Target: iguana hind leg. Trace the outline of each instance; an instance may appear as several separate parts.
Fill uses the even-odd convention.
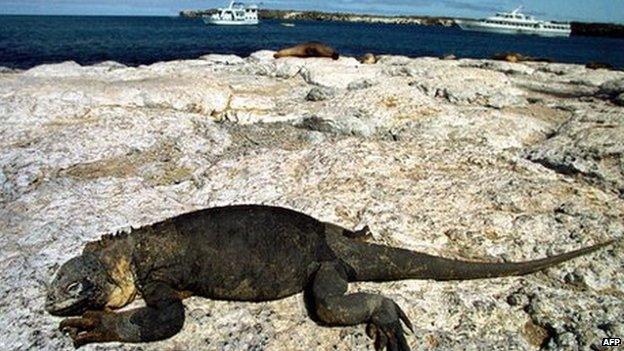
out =
[[[60,325],[60,329],[69,333],[73,340],[76,348],[86,344],[98,342],[129,342],[133,343],[155,341],[165,339],[178,333],[184,324],[184,308],[178,293],[165,284],[157,282],[147,284],[141,291],[147,306],[143,308],[139,308],[117,313],[104,311],[88,311],[78,318],[69,318],[62,321]]]
[[[367,323],[367,331],[369,336],[375,339],[375,350],[381,350],[385,348],[389,351],[405,351],[409,349],[404,333],[401,321],[412,331],[412,326],[406,315],[394,301],[380,295],[362,293],[346,294],[348,285],[346,273],[340,263],[332,262],[324,262],[315,274],[310,291],[314,305],[314,312],[320,321],[333,326],[343,326]]]

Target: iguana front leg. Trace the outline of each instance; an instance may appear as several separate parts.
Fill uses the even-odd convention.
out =
[[[318,318],[323,322],[333,326],[339,326],[354,325],[368,322],[367,332],[370,337],[375,339],[375,350],[381,350],[385,348],[389,351],[408,351],[409,347],[406,341],[401,321],[411,330],[413,330],[411,323],[405,314],[397,304],[391,300],[380,295],[363,293],[347,294],[348,283],[345,271],[339,263],[329,262],[323,262],[314,277],[311,291],[315,307],[315,312]]]
[[[184,323],[184,308],[179,296],[169,285],[159,282],[153,282],[145,285],[141,292],[147,306],[118,313],[103,311],[88,311],[78,318],[69,318],[62,321],[60,325],[60,330],[69,332],[76,348],[89,343],[102,342],[111,342],[115,341],[135,343],[161,340],[172,336],[179,332]]]

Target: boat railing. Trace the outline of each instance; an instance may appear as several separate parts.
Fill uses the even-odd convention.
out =
[[[510,13],[512,14],[516,14],[520,13],[520,12],[523,8],[523,6],[521,5],[519,6]]]

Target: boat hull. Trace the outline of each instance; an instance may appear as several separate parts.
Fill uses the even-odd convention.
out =
[[[501,34],[507,34],[534,35],[550,37],[569,37],[571,33],[571,30],[562,30],[542,28],[529,28],[505,27],[484,23],[480,21],[462,20],[457,20],[456,22],[459,27],[464,30],[494,33]]]
[[[223,25],[238,26],[253,25],[257,25],[259,24],[259,20],[255,19],[256,20],[239,20],[235,21],[229,20],[221,20],[209,18],[203,18],[204,23],[208,25]]]

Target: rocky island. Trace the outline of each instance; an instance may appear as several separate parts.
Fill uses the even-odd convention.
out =
[[[72,350],[70,339],[57,330],[59,320],[44,312],[46,286],[58,265],[80,252],[85,243],[107,233],[125,231],[198,209],[230,204],[262,204],[288,207],[349,228],[371,227],[371,241],[452,258],[516,261],[548,256],[624,236],[624,73],[569,64],[381,56],[375,64],[364,65],[353,58],[327,59],[274,58],[271,51],[259,51],[246,58],[227,55],[207,55],[197,59],[130,67],[111,61],[85,67],[72,62],[38,66],[26,71],[0,70],[0,262],[4,280],[0,290],[0,349]],[[413,281],[356,284],[354,290],[385,294],[403,307],[414,323],[415,332],[407,338],[413,350],[526,350],[601,349],[602,338],[624,336],[624,245],[621,241],[605,250],[532,275],[483,281],[449,282]],[[186,323],[181,333],[168,340],[152,344],[87,346],[89,350],[140,350],[187,349],[232,350],[334,350],[373,349],[362,327],[321,328],[308,318],[301,294],[276,302],[244,303],[192,298],[186,302]]]
[[[398,16],[391,16],[334,12],[308,11],[286,10],[262,9],[259,12],[259,18],[269,20],[278,20],[325,21],[376,23],[411,25],[429,25],[450,27],[455,25],[455,18],[447,17],[419,16],[410,15]],[[597,23],[571,22],[572,35],[577,36],[586,36],[609,37],[624,38],[624,25],[609,23]],[[216,9],[209,9],[207,10],[184,10],[179,13],[180,17],[196,18],[213,13]]]
[[[432,25],[453,26],[454,22],[453,18],[422,16],[388,16],[361,14],[339,13],[337,12],[333,13],[317,11],[276,10],[272,9],[260,9],[258,14],[260,19],[275,20],[291,20],[314,21],[329,21],[352,22],[375,23],[402,24],[427,25]],[[184,17],[195,18],[213,13],[216,9],[210,9],[206,10],[184,10],[180,12],[180,16]]]

